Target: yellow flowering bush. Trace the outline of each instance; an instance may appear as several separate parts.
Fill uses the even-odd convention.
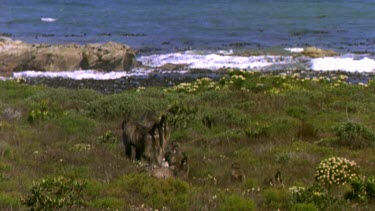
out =
[[[195,93],[201,90],[210,89],[220,89],[216,82],[215,83],[212,79],[205,77],[204,78],[198,79],[197,80],[190,83],[181,83],[171,88],[167,89],[167,91],[177,92],[188,93]]]
[[[358,177],[358,171],[359,169],[356,163],[345,158],[339,157],[332,157],[321,161],[316,169],[315,180],[319,183],[326,187],[330,187],[334,185],[339,185],[337,186],[343,185]]]

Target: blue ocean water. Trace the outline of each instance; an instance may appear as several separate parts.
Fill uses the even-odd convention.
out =
[[[0,35],[4,35],[29,42],[66,43],[73,42],[82,44],[86,43],[114,41],[125,43],[135,48],[156,52],[173,52],[186,49],[233,49],[240,48],[259,49],[273,47],[294,47],[310,45],[337,50],[343,52],[364,52],[375,54],[375,0],[369,0],[158,0],[100,0],[96,1],[88,0],[1,0],[0,9]]]

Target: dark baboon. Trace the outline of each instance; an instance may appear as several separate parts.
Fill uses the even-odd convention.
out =
[[[283,187],[283,183],[281,175],[281,173],[278,169],[277,171],[273,178],[272,177],[268,178],[265,178],[263,182],[263,183],[265,187],[269,187],[278,186]]]
[[[213,119],[208,116],[204,116],[202,119],[202,124],[208,128],[211,129],[213,125]]]
[[[122,124],[123,138],[123,143],[125,147],[125,155],[132,159],[144,159],[152,163],[157,163],[160,167],[162,160],[165,146],[169,137],[169,133],[168,129],[166,125],[166,119],[164,115],[160,119],[154,122],[148,119],[143,119],[141,123],[134,121],[128,121],[124,120]]]
[[[244,181],[246,178],[245,174],[241,169],[239,164],[237,163],[233,163],[231,166],[231,180],[232,182],[237,181],[239,181],[244,182]]]
[[[283,186],[283,181],[282,180],[281,173],[278,169],[274,177],[275,181],[274,179],[275,183],[275,186]]]

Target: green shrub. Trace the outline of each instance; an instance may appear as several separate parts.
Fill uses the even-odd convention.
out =
[[[91,117],[97,119],[97,118],[104,119],[116,119],[123,118],[125,113],[129,113],[133,115],[133,116],[137,116],[141,114],[145,111],[165,111],[165,109],[168,105],[168,95],[152,93],[152,90],[147,89],[147,91],[143,92],[134,92],[128,91],[120,94],[108,95],[100,98],[96,100],[89,103],[88,108],[88,112]],[[147,96],[151,91],[151,96]]]
[[[25,206],[32,210],[48,210],[67,209],[78,208],[84,205],[84,191],[86,186],[86,182],[75,180],[71,178],[67,178],[62,176],[56,177],[49,177],[38,182],[34,182],[29,194],[23,199],[21,199],[21,204]]]
[[[258,182],[255,180],[250,178],[246,178],[243,184],[243,188],[248,189],[245,191],[255,189],[255,188],[260,186],[258,186]]]
[[[10,180],[10,176],[4,173],[0,173],[0,182],[5,181],[6,181]]]
[[[287,107],[286,113],[290,116],[296,118],[300,120],[305,120],[306,118],[307,113],[307,109],[304,107],[289,107],[288,109]]]
[[[251,210],[255,210],[255,205],[253,201],[250,199],[242,197],[244,196],[235,195],[237,194],[232,194],[230,195],[223,195],[222,197],[222,201],[219,205],[219,210],[227,211],[225,210],[242,211],[240,210],[246,211]]]
[[[193,106],[191,106],[181,102],[176,102],[170,106],[168,110],[168,121],[172,127],[176,129],[181,128],[186,128],[188,124],[192,123],[195,119],[196,113],[198,112],[198,108]]]
[[[100,198],[93,201],[92,205],[93,207],[108,210],[120,210],[124,209],[125,205],[125,203],[123,199],[120,199],[111,197],[107,197],[105,198]]]
[[[36,96],[32,97],[33,100],[38,101],[45,99],[48,99],[60,105],[65,109],[63,110],[69,110],[82,111],[87,109],[89,103],[92,102],[100,97],[102,95],[98,92],[93,90],[87,89],[71,89],[58,88],[54,89],[48,89],[38,93],[37,94]]]
[[[299,137],[306,138],[312,138],[316,137],[317,133],[315,128],[313,124],[303,121],[302,121],[297,133],[298,138]]]
[[[109,130],[110,131],[105,132],[104,134],[100,136],[96,139],[96,143],[100,144],[113,145],[118,144],[119,142],[118,138],[117,137],[113,132]]]
[[[357,177],[350,182],[351,190],[344,194],[345,199],[355,201],[365,202],[368,201],[375,201],[375,179],[372,175],[366,179]]]
[[[275,209],[279,209],[287,207],[288,203],[288,196],[287,192],[283,189],[275,189],[269,188],[271,189],[266,189],[263,194],[264,194],[265,199],[265,203],[267,207]]]
[[[20,207],[19,200],[18,198],[10,194],[0,192],[0,208],[5,208],[5,210],[12,210]]]
[[[6,156],[9,156],[11,153],[11,148],[9,144],[3,141],[0,141],[0,158],[2,158]]]
[[[190,187],[188,183],[185,182],[178,179],[173,179],[161,180],[153,178],[146,174],[128,174],[119,178],[118,180],[111,184],[110,188],[112,193],[121,195],[125,193],[130,196],[138,196],[146,206],[151,207],[155,209],[160,209],[163,207],[167,207],[173,210],[182,210],[187,209],[189,200]]]
[[[371,146],[375,146],[375,133],[371,130],[359,124],[351,122],[347,122],[339,125],[333,128],[335,132],[338,139],[339,144],[355,148],[361,148]]]
[[[249,116],[241,110],[240,109],[224,107],[219,107],[214,109],[211,115],[217,125],[223,125],[227,127],[235,127],[247,125],[252,124],[250,128],[253,129],[258,129],[259,127],[266,126],[266,124],[260,124],[256,122],[252,123],[250,120]]]
[[[308,204],[300,203],[298,203],[296,204],[291,207],[291,211],[318,211],[318,209],[315,205],[310,203]]]
[[[90,134],[94,131],[96,126],[96,122],[93,120],[89,118],[81,116],[75,115],[67,115],[59,118],[55,120],[56,124],[62,129],[65,134],[70,135],[76,135],[80,137],[84,137]]]
[[[367,178],[365,188],[368,200],[372,201],[373,203],[375,200],[375,177],[373,176],[371,176]]]
[[[319,209],[325,209],[335,201],[328,195],[328,194],[327,190],[322,187],[318,185],[314,185],[312,186],[307,188],[303,187],[298,187],[294,186],[289,188],[288,190],[289,196],[289,203],[292,207],[297,204],[312,204],[316,205]]]
[[[42,121],[54,119],[63,113],[63,111],[61,107],[55,103],[47,99],[46,99],[36,102],[32,103],[31,108],[28,114],[28,120],[30,123],[34,123],[38,121]]]
[[[269,134],[269,125],[267,124],[262,124],[256,123],[254,126],[246,129],[244,131],[247,137],[252,138],[267,137]]]

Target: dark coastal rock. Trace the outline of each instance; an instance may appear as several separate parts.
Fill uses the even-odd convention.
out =
[[[4,75],[8,75],[15,71],[33,70],[38,71],[66,71],[82,69],[91,69],[109,71],[125,71],[130,70],[135,63],[135,53],[131,48],[123,44],[110,42],[105,44],[89,44],[84,46],[73,44],[58,45],[38,44],[31,44],[20,41],[15,41],[5,37],[0,37],[0,74]]]
[[[307,47],[300,53],[303,55],[313,58],[328,57],[332,56],[336,56],[339,54],[332,50],[325,50],[315,47]]]
[[[158,68],[158,69],[166,71],[184,70],[188,69],[189,65],[187,64],[176,64],[168,63],[163,65],[159,67]]]

